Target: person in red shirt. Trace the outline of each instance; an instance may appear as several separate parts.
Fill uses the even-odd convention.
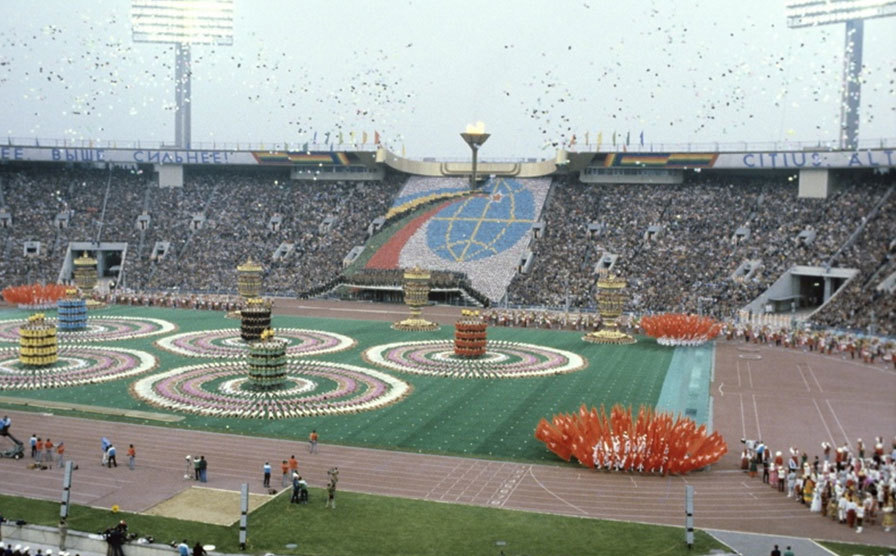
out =
[[[51,465],[53,460],[53,455],[54,444],[49,437],[45,442],[44,446],[45,448],[44,462],[49,465]]]
[[[64,442],[60,442],[56,449],[57,459],[58,465],[60,468],[64,466],[64,450],[65,452]]]
[[[315,453],[317,449],[318,435],[314,429],[309,436],[309,453]]]
[[[44,448],[44,442],[42,438],[38,438],[35,445],[35,459],[39,464],[43,456],[42,455]]]
[[[295,456],[296,455],[292,455],[289,460],[289,465],[290,475],[295,472],[297,472],[298,464],[297,460]]]
[[[282,474],[282,482],[281,486],[286,487],[289,483],[289,474],[288,476],[289,469],[289,465],[287,460],[282,460],[281,468]]]
[[[136,454],[135,449],[133,444],[129,444],[129,447],[127,451],[129,469],[134,471],[135,467],[135,458]]]

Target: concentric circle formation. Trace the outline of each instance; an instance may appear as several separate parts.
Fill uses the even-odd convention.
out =
[[[372,369],[337,363],[305,360],[292,360],[287,363],[286,386],[270,391],[253,390],[248,380],[248,371],[242,361],[214,362],[177,368],[140,379],[132,387],[132,392],[137,398],[163,409],[209,416],[274,419],[343,414],[378,409],[401,399],[410,391],[410,385],[402,380]]]
[[[217,329],[176,334],[159,339],[156,343],[159,347],[177,354],[190,357],[245,358],[247,351],[246,343],[242,340],[238,329]],[[275,336],[287,340],[286,354],[291,357],[308,356],[332,353],[352,348],[357,342],[351,338],[337,333],[314,330],[287,328],[275,328]]]
[[[144,317],[118,316],[105,316],[97,317],[89,316],[85,329],[76,331],[68,331],[60,330],[58,335],[60,343],[70,343],[112,341],[139,338],[172,332],[177,328],[173,323],[164,320]],[[0,342],[19,342],[19,327],[24,323],[24,319],[0,320]],[[53,323],[57,319],[48,319]]]
[[[142,373],[155,367],[157,362],[155,357],[143,351],[122,348],[79,346],[60,347],[58,360],[55,364],[44,367],[29,367],[18,362],[18,348],[0,348],[0,390],[58,388],[109,381]]]
[[[588,364],[584,358],[574,353],[549,347],[530,344],[488,340],[485,356],[476,360],[454,356],[454,346],[451,340],[404,342],[374,346],[363,353],[365,360],[376,365],[399,371],[418,374],[463,378],[508,378],[540,376],[573,372],[583,368]]]

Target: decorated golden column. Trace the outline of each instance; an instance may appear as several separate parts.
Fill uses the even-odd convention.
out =
[[[237,267],[238,276],[237,281],[238,291],[241,296],[248,299],[260,297],[262,292],[262,281],[263,267],[249,258],[245,263]]]
[[[82,255],[74,260],[74,279],[75,283],[82,292],[87,293],[92,291],[97,282],[97,260],[89,255],[85,250]]]
[[[19,330],[20,338],[19,360],[21,364],[32,367],[52,365],[57,362],[58,355],[56,326],[47,320],[42,312],[31,316]]]
[[[409,318],[393,324],[392,328],[396,330],[409,331],[428,331],[437,330],[439,326],[422,318],[422,308],[428,304],[430,273],[416,266],[411,269],[407,269],[404,274],[404,303],[411,309]]]
[[[636,342],[633,337],[618,330],[618,324],[617,320],[621,314],[627,297],[624,291],[626,284],[626,280],[604,271],[599,274],[597,284],[598,290],[595,296],[598,306],[602,323],[601,329],[583,336],[583,340],[594,343],[615,344],[632,344]]]

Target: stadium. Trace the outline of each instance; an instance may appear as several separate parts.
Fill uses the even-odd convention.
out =
[[[107,550],[101,531],[125,517],[133,538],[124,551],[156,556],[185,538],[210,552],[298,554],[765,554],[776,544],[803,554],[879,554],[892,545],[896,405],[896,150],[893,139],[860,140],[848,113],[837,141],[653,144],[616,133],[566,137],[549,156],[489,159],[485,128],[471,125],[462,135],[471,157],[410,157],[375,131],[331,133],[300,142],[216,144],[190,140],[189,84],[175,112],[176,141],[8,138],[0,155],[0,406],[11,423],[3,427],[0,496],[3,541],[90,555]],[[647,427],[573,437],[562,424],[588,415],[592,420],[650,417],[691,427],[683,467],[674,468],[669,450],[654,467],[635,449]],[[294,453],[311,488],[309,506],[290,504],[287,458]],[[117,445],[119,461],[136,445],[130,468],[108,460],[108,438]],[[65,452],[35,449],[32,436],[64,441]],[[197,454],[208,460],[210,480],[199,479]],[[339,480],[339,510],[323,508]],[[153,31],[135,26],[135,40],[152,41]],[[273,486],[260,476],[267,461],[273,466]]]

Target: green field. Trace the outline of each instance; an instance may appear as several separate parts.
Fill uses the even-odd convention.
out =
[[[489,338],[552,346],[580,354],[588,360],[588,367],[578,372],[534,378],[486,379],[437,377],[386,371],[410,383],[414,390],[401,401],[378,410],[345,415],[276,420],[254,420],[187,415],[176,427],[217,430],[271,437],[305,439],[310,429],[318,429],[323,442],[431,453],[464,455],[535,462],[558,461],[532,436],[538,420],[560,412],[572,412],[582,403],[598,406],[604,404],[657,405],[675,351],[643,337],[633,346],[607,346],[581,342],[582,332],[503,328],[490,328]],[[370,367],[360,356],[364,348],[389,342],[451,338],[453,330],[447,326],[436,332],[404,333],[393,331],[388,323],[371,321],[274,316],[273,327],[309,328],[338,332],[358,340],[358,346],[343,352],[313,358]],[[93,385],[35,391],[7,390],[3,394],[84,404],[163,412],[136,399],[128,391],[132,378]],[[120,306],[94,313],[98,316],[117,315],[152,317],[176,322],[179,332],[239,327],[238,321],[225,318],[222,312]],[[204,359],[188,358],[172,354],[152,345],[161,335],[147,338],[94,344],[132,348],[150,352],[159,359],[159,367],[152,372],[201,363]],[[24,318],[28,313],[16,310],[0,311],[0,319]],[[711,364],[711,357],[702,357],[703,364]]]
[[[459,555],[463,554],[516,555],[625,555],[636,554],[669,555],[704,554],[724,546],[704,532],[696,530],[694,550],[687,549],[682,528],[587,519],[341,492],[337,497],[337,510],[324,509],[325,492],[312,488],[309,505],[291,505],[285,492],[250,514],[247,552],[257,554],[373,556],[378,555]],[[238,525],[227,527],[146,515],[119,513],[73,505],[68,525],[75,530],[99,532],[125,518],[131,531],[143,536],[153,536],[157,542],[166,543],[186,538],[191,543],[215,544],[216,550],[226,553],[238,552]],[[0,508],[16,508],[5,515],[33,523],[53,526],[57,524],[59,507],[57,502],[24,499],[0,495]]]

